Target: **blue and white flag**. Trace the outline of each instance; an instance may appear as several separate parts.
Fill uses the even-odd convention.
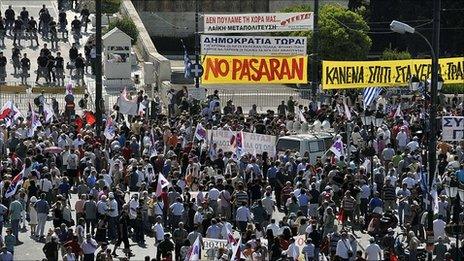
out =
[[[379,96],[382,89],[377,87],[367,87],[369,88],[365,88],[363,92],[363,105],[364,109],[365,109],[370,106],[375,99]]]
[[[189,79],[187,78],[191,78],[191,65],[192,63],[189,57],[187,49],[183,41],[184,40],[181,40],[184,52],[184,78]]]
[[[5,198],[8,198],[16,194],[16,191],[22,186],[23,182],[24,167],[23,165],[23,170],[13,178],[10,184],[10,185],[5,193]]]

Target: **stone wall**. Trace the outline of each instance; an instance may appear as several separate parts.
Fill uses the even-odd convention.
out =
[[[150,38],[149,34],[145,28],[143,22],[130,0],[124,0],[121,6],[120,11],[121,14],[130,17],[135,23],[139,32],[139,34],[136,45],[143,57],[143,60],[147,62],[151,62],[154,64],[155,72],[155,78],[157,81],[157,87],[164,81],[169,81],[171,78],[171,68],[170,61],[166,58],[160,54],[158,52]]]

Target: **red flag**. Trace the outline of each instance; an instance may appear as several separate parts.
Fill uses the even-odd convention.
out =
[[[77,127],[77,130],[79,133],[80,129],[82,129],[83,125],[83,121],[81,117],[80,116],[76,116],[76,118],[75,123]]]
[[[0,120],[2,120],[9,116],[12,111],[10,108],[4,108],[0,113]]]
[[[340,211],[338,215],[337,216],[337,220],[341,222],[339,223],[344,223],[345,218],[344,211],[343,209],[340,209]]]
[[[96,118],[94,114],[92,113],[94,112],[87,111],[85,113],[84,111],[84,116],[87,123],[87,124],[91,125],[95,124],[96,120]]]
[[[398,261],[398,257],[392,252],[390,252],[390,255],[389,260],[392,261]]]

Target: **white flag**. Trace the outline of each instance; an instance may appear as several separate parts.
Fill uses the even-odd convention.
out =
[[[137,100],[135,99],[129,100],[127,96],[127,92],[125,88],[119,97],[118,96],[117,104],[119,107],[119,113],[124,114],[136,116],[138,115],[138,107]]]
[[[22,116],[19,110],[14,104],[12,101],[7,101],[1,109],[0,112],[0,120],[4,120],[7,127],[8,127],[12,126],[15,120],[21,116]]]
[[[195,134],[194,135],[196,139],[201,141],[202,140],[206,140],[207,138],[207,130],[203,127],[201,123],[198,123],[195,130]]]
[[[48,123],[53,121],[54,112],[51,106],[49,105],[51,104],[45,103],[44,106],[44,110],[45,122],[47,122]]]
[[[299,110],[298,115],[299,113],[299,120],[304,123],[308,122],[307,121],[302,111],[303,110]]]
[[[348,106],[347,105],[345,99],[343,102],[345,115],[348,121],[350,121],[352,116],[351,117],[351,112]]]
[[[104,135],[108,140],[112,140],[115,136],[115,127],[113,122],[112,117],[108,117],[106,123],[105,129],[104,131]]]
[[[29,126],[28,133],[27,132],[28,137],[33,137],[37,127],[42,126],[42,125],[34,110],[33,111],[32,106],[30,102],[29,104],[30,122]]]
[[[189,252],[186,258],[187,261],[197,261],[201,260],[200,252],[201,250],[200,237],[198,236],[195,241],[191,247]]]
[[[159,173],[158,178],[158,180],[156,190],[156,196],[157,196],[161,195],[162,191],[162,189],[170,185],[170,182],[161,174],[163,173]]]
[[[401,108],[401,104],[398,104],[396,111],[394,115],[395,118],[398,117],[401,119],[403,119],[403,114]]]
[[[139,103],[138,115],[140,116],[144,116],[146,107],[143,103]]]
[[[340,156],[344,156],[345,152],[344,151],[344,146],[343,142],[341,138],[338,138],[333,144],[330,149],[330,151],[334,153],[337,158],[340,158]]]

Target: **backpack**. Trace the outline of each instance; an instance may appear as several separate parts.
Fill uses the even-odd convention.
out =
[[[81,98],[78,103],[79,107],[82,108],[85,106],[84,101],[84,100],[85,99]]]

